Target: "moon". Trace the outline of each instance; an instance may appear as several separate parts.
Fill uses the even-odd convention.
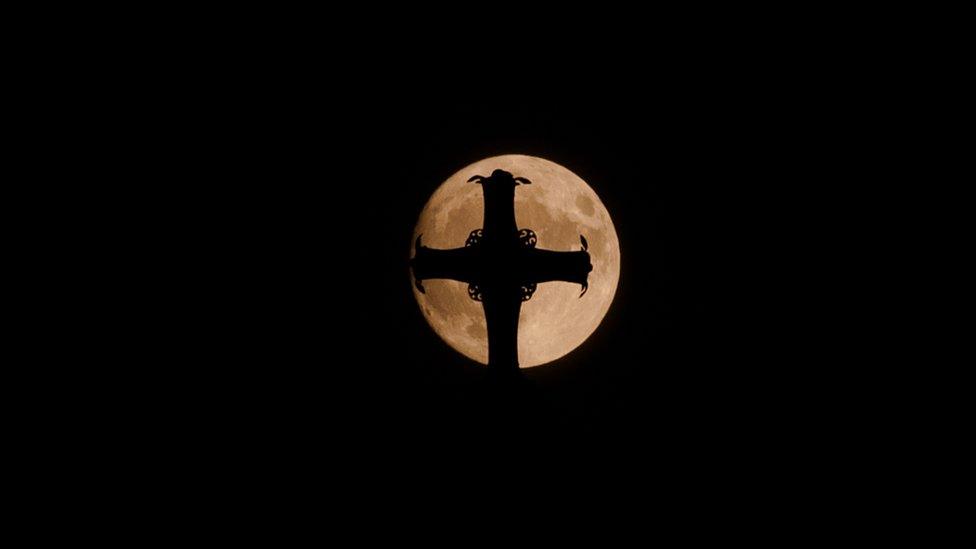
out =
[[[422,233],[425,246],[445,249],[462,247],[470,232],[483,226],[484,204],[482,186],[466,182],[473,175],[489,176],[496,168],[530,180],[531,184],[518,186],[515,191],[515,214],[517,227],[532,229],[538,237],[537,247],[557,251],[580,250],[580,234],[586,238],[593,268],[589,276],[587,293],[580,298],[580,285],[564,282],[540,283],[531,299],[522,303],[518,332],[518,359],[521,368],[529,368],[549,363],[569,353],[592,335],[610,308],[618,282],[620,270],[619,241],[608,211],[592,188],[569,169],[543,158],[521,155],[505,155],[487,158],[466,166],[451,176],[438,187],[424,207],[414,230],[412,242]],[[487,329],[482,304],[467,297],[467,284],[453,280],[431,279],[423,281],[427,293],[413,292],[424,317],[431,327],[448,345],[474,361],[488,364]]]

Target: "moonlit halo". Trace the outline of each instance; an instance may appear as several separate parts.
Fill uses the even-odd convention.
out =
[[[586,238],[593,268],[587,293],[580,299],[580,285],[566,282],[548,282],[539,284],[532,298],[521,305],[518,338],[518,356],[521,369],[538,366],[558,359],[582,344],[596,329],[611,305],[620,273],[619,242],[609,214],[597,195],[584,181],[566,168],[545,159],[522,155],[506,155],[483,159],[456,172],[437,189],[424,207],[415,229],[412,241],[422,234],[425,246],[445,249],[461,247],[471,231],[483,227],[483,192],[481,186],[466,181],[473,175],[489,176],[496,168],[530,180],[532,184],[518,186],[515,191],[515,212],[517,227],[533,229],[538,237],[537,247],[557,251],[580,250],[580,234]],[[483,365],[488,362],[487,329],[482,304],[467,297],[467,284],[454,280],[432,279],[424,281],[426,293],[413,290],[424,317],[437,334],[454,349]]]

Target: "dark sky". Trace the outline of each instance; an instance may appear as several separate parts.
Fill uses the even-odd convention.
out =
[[[65,416],[84,436],[107,425],[119,452],[103,453],[99,441],[85,440],[51,456],[92,455],[109,467],[137,464],[126,490],[155,497],[140,481],[149,477],[176,491],[175,509],[200,504],[204,523],[229,499],[248,507],[296,505],[317,520],[345,509],[364,510],[372,520],[355,535],[402,532],[373,517],[381,505],[426,513],[418,527],[436,531],[445,520],[425,507],[432,478],[495,508],[491,516],[468,511],[456,497],[435,498],[479,522],[469,540],[500,524],[540,523],[529,495],[575,493],[587,485],[629,490],[622,498],[584,498],[593,507],[636,501],[634,525],[667,520],[642,502],[680,511],[683,503],[715,503],[719,515],[743,508],[759,477],[772,489],[757,496],[792,514],[781,494],[806,495],[796,482],[818,485],[849,465],[879,430],[902,428],[873,397],[913,400],[885,387],[892,367],[874,351],[903,348],[891,335],[867,340],[878,280],[858,271],[889,232],[871,218],[892,190],[877,166],[899,169],[903,161],[882,137],[899,141],[903,106],[892,94],[910,74],[882,86],[865,85],[883,57],[899,67],[904,56],[858,30],[866,46],[857,52],[840,42],[829,24],[798,35],[794,25],[811,17],[745,13],[764,34],[697,6],[683,27],[662,14],[614,14],[601,25],[583,4],[578,25],[532,24],[519,13],[478,5],[478,17],[445,26],[439,14],[421,14],[429,29],[377,8],[359,27],[384,20],[404,33],[381,42],[338,13],[289,19],[270,35],[266,23],[238,25],[224,14],[205,26],[208,45],[187,44],[176,60],[170,51],[185,41],[177,25],[154,40],[155,57],[133,48],[134,60],[110,65],[118,86],[92,75],[53,88],[57,94],[89,89],[119,121],[105,121],[100,104],[78,103],[88,120],[67,137],[96,145],[94,167],[54,157],[74,173],[67,186],[90,199],[105,172],[122,183],[94,198],[125,219],[85,219],[103,227],[122,266],[103,276],[122,288],[120,313],[87,286],[78,290],[123,326],[98,334],[110,347],[88,356],[68,346],[74,376],[103,386],[112,398],[90,404],[104,412],[104,420]],[[426,324],[413,298],[408,267],[412,229],[427,198],[451,173],[484,157],[512,153],[540,156],[566,166],[593,187],[613,218],[621,247],[621,276],[611,310],[590,340],[557,362],[527,371],[521,384],[498,385],[480,367],[448,347]],[[120,369],[101,373],[102,352],[121,361]],[[518,472],[490,495],[494,472]],[[714,529],[693,511],[691,531]],[[899,293],[883,292],[889,307],[899,307]],[[262,498],[262,488],[281,488],[288,494]],[[505,19],[496,26],[482,21],[492,11]],[[482,55],[461,50],[465,42],[484,47]],[[96,139],[96,131],[112,133],[111,146]],[[878,28],[875,15],[854,27]],[[868,230],[849,231],[845,215]],[[242,35],[227,39],[214,28]],[[99,474],[82,474],[100,486]]]
[[[497,102],[459,93],[428,96],[422,101],[382,94],[325,99],[307,92],[250,118],[219,130],[230,141],[217,147],[208,163],[232,166],[197,202],[201,214],[219,210],[193,248],[203,271],[204,308],[189,322],[198,324],[208,368],[184,372],[195,380],[192,399],[210,420],[233,411],[232,433],[247,438],[249,429],[298,451],[377,446],[379,453],[436,445],[565,444],[575,448],[668,448],[663,458],[674,464],[746,446],[793,438],[833,412],[817,402],[825,393],[836,399],[845,373],[822,353],[817,342],[831,337],[829,324],[812,331],[803,305],[818,298],[817,289],[793,281],[819,269],[797,252],[810,236],[790,218],[809,213],[826,171],[817,161],[828,145],[812,137],[825,122],[815,106],[798,104],[790,94],[771,97],[754,89],[717,89],[710,78],[687,84],[621,88],[622,92],[551,97],[541,93]],[[620,238],[622,271],[614,303],[598,331],[578,349],[553,364],[526,371],[526,382],[514,388],[493,386],[481,367],[447,347],[425,323],[412,297],[408,265],[411,231],[427,198],[446,177],[475,160],[506,153],[536,155],[566,166],[590,184],[610,211]]]
[[[421,514],[411,527],[432,533],[453,522],[442,506],[476,523],[451,541],[463,544],[508,523],[572,534],[594,523],[592,510],[611,510],[612,524],[599,528],[602,544],[625,522],[656,538],[659,523],[674,523],[685,533],[734,531],[699,511],[710,506],[717,516],[750,515],[742,523],[762,531],[782,522],[775,514],[810,516],[815,523],[793,532],[804,536],[835,516],[861,519],[865,476],[878,478],[882,496],[899,490],[902,472],[882,467],[913,442],[901,436],[906,424],[927,428],[918,392],[891,387],[898,377],[913,382],[932,362],[899,356],[912,342],[876,324],[877,310],[901,322],[902,289],[882,286],[890,275],[866,270],[880,246],[918,240],[919,209],[886,204],[910,156],[903,154],[906,110],[917,98],[896,96],[914,76],[902,70],[903,59],[929,60],[922,51],[898,51],[865,31],[886,26],[876,13],[853,26],[860,50],[841,42],[832,25],[850,20],[845,11],[799,35],[796,28],[812,14],[741,13],[765,33],[698,5],[682,26],[659,9],[594,21],[592,5],[579,5],[579,25],[561,25],[549,8],[541,24],[503,7],[474,4],[477,16],[451,24],[410,4],[402,8],[427,21],[423,27],[377,6],[359,24],[341,13],[288,17],[273,33],[266,22],[238,24],[226,12],[203,26],[207,44],[186,43],[179,24],[152,38],[155,55],[131,47],[133,60],[110,62],[111,85],[92,73],[51,87],[58,100],[86,89],[102,102],[72,104],[87,120],[70,131],[39,125],[56,139],[95,145],[91,159],[50,158],[70,171],[64,186],[124,218],[83,219],[104,228],[104,240],[65,228],[84,254],[105,242],[120,267],[64,260],[67,281],[86,269],[119,288],[120,308],[104,304],[97,288],[77,288],[93,304],[73,312],[107,344],[88,354],[59,339],[49,343],[70,353],[69,379],[102,387],[107,396],[68,387],[84,401],[56,414],[79,435],[63,442],[56,431],[38,430],[35,436],[59,442],[51,470],[77,472],[94,486],[80,497],[103,493],[103,471],[73,466],[74,456],[91,457],[122,481],[121,503],[144,497],[204,524],[223,512],[234,519],[227,531],[250,532],[269,507],[320,526],[315,535],[330,536],[349,510],[370,517],[353,535],[408,534],[382,515]],[[484,157],[514,153],[543,157],[574,171],[597,192],[613,219],[621,248],[621,274],[613,305],[593,337],[559,361],[528,370],[519,384],[498,384],[478,365],[446,346],[425,322],[412,294],[408,262],[415,222],[429,196],[450,174]],[[878,210],[910,220],[905,234],[890,235],[894,223],[875,221]],[[889,453],[866,453],[881,433],[899,442]],[[112,40],[111,53],[84,59],[79,72],[128,48]],[[897,77],[871,86],[874,74],[886,61]],[[378,41],[378,20],[403,32]],[[932,182],[912,174],[904,197]],[[560,504],[573,510],[547,522],[543,512]],[[796,499],[819,507],[805,515],[790,504]],[[114,317],[105,330],[89,310]],[[899,253],[892,272],[914,261]],[[118,189],[102,187],[103,176],[119,180]]]

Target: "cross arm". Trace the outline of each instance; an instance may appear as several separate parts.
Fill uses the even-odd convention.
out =
[[[415,249],[415,255],[411,262],[411,266],[418,291],[425,292],[421,281],[429,279],[450,279],[468,283],[474,282],[478,269],[478,250],[474,247],[467,247],[451,249],[436,249],[423,246],[418,237]]]
[[[524,281],[528,283],[535,284],[553,281],[563,281],[581,284],[584,294],[587,288],[588,275],[592,270],[592,266],[588,252],[584,250],[574,251],[555,251],[533,248],[528,250],[525,259]]]

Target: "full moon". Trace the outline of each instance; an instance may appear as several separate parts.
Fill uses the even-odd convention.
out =
[[[609,214],[596,193],[578,176],[563,166],[541,158],[522,155],[505,155],[487,158],[466,166],[443,182],[425,205],[414,231],[412,242],[421,234],[425,246],[445,249],[462,247],[471,231],[483,227],[484,201],[481,185],[466,182],[474,175],[489,176],[496,168],[530,180],[531,184],[518,186],[515,191],[515,215],[518,228],[532,229],[538,237],[538,247],[556,251],[581,250],[580,235],[585,236],[593,269],[589,276],[587,292],[580,298],[580,284],[556,281],[539,284],[532,298],[522,303],[518,332],[518,358],[521,369],[549,363],[565,355],[583,343],[597,328],[609,309],[615,293],[620,271],[619,241]],[[413,290],[424,317],[436,333],[455,350],[482,364],[488,363],[487,327],[482,304],[469,298],[466,284],[456,280],[431,279],[424,282],[426,293]]]

